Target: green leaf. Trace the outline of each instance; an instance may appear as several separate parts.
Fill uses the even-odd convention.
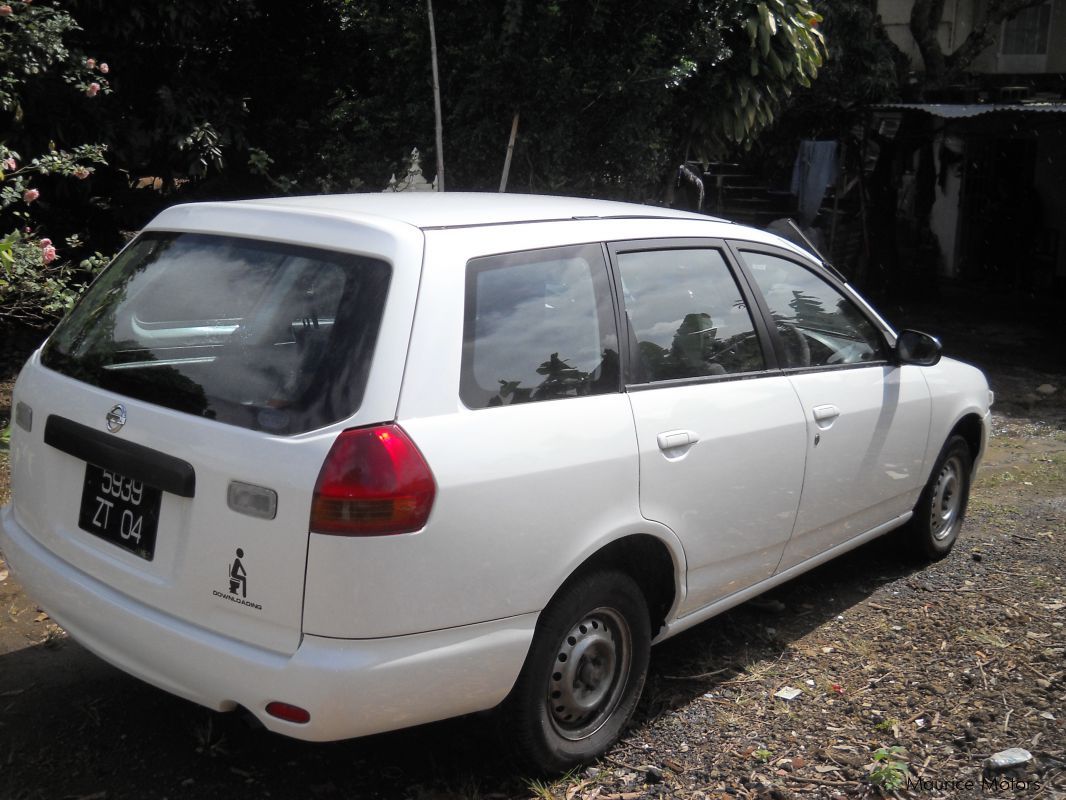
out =
[[[745,28],[749,37],[749,44],[754,47],[760,28],[760,26],[757,18],[753,16],[747,18],[745,22]]]
[[[772,48],[767,55],[767,59],[773,73],[780,79],[784,79],[787,73],[785,66],[778,57],[775,51]]]
[[[770,35],[776,35],[777,27],[774,16],[763,2],[759,2],[757,6],[758,13],[764,26],[769,29]]]

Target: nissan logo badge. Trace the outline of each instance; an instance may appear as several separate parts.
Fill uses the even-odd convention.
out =
[[[109,410],[105,417],[108,430],[113,433],[117,432],[125,425],[127,417],[126,410],[122,404],[117,404]]]

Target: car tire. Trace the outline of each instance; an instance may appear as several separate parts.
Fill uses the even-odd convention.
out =
[[[948,555],[957,540],[967,509],[972,474],[973,462],[969,446],[964,438],[954,434],[948,439],[938,457],[928,482],[923,491],[914,510],[914,515],[905,530],[912,555],[924,561],[937,561]]]
[[[605,570],[574,576],[556,595],[540,617],[525,664],[504,708],[508,735],[521,762],[539,773],[560,773],[601,756],[618,739],[637,705],[647,672],[650,646],[650,617],[644,595],[633,579],[621,571]]]

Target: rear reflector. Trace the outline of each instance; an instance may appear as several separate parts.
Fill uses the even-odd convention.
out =
[[[294,723],[303,724],[309,722],[310,718],[310,713],[306,710],[297,706],[282,702],[276,701],[268,703],[265,710],[270,715],[282,720]]]
[[[435,483],[431,470],[416,446],[398,425],[383,425],[370,428],[346,430],[339,435],[328,455],[319,475],[312,504],[310,527],[312,532],[338,535],[359,536],[385,535],[413,532],[425,527],[435,496]]]

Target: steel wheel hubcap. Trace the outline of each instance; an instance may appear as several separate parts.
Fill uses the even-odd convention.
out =
[[[552,724],[558,733],[567,739],[576,740],[592,735],[605,723],[617,706],[626,683],[632,656],[632,649],[629,628],[623,617],[613,609],[598,608],[582,617],[559,643],[547,694],[547,703]]]
[[[945,462],[934,487],[931,510],[931,530],[935,540],[942,541],[948,538],[953,532],[958,519],[962,500],[962,465],[959,457],[952,457]]]

